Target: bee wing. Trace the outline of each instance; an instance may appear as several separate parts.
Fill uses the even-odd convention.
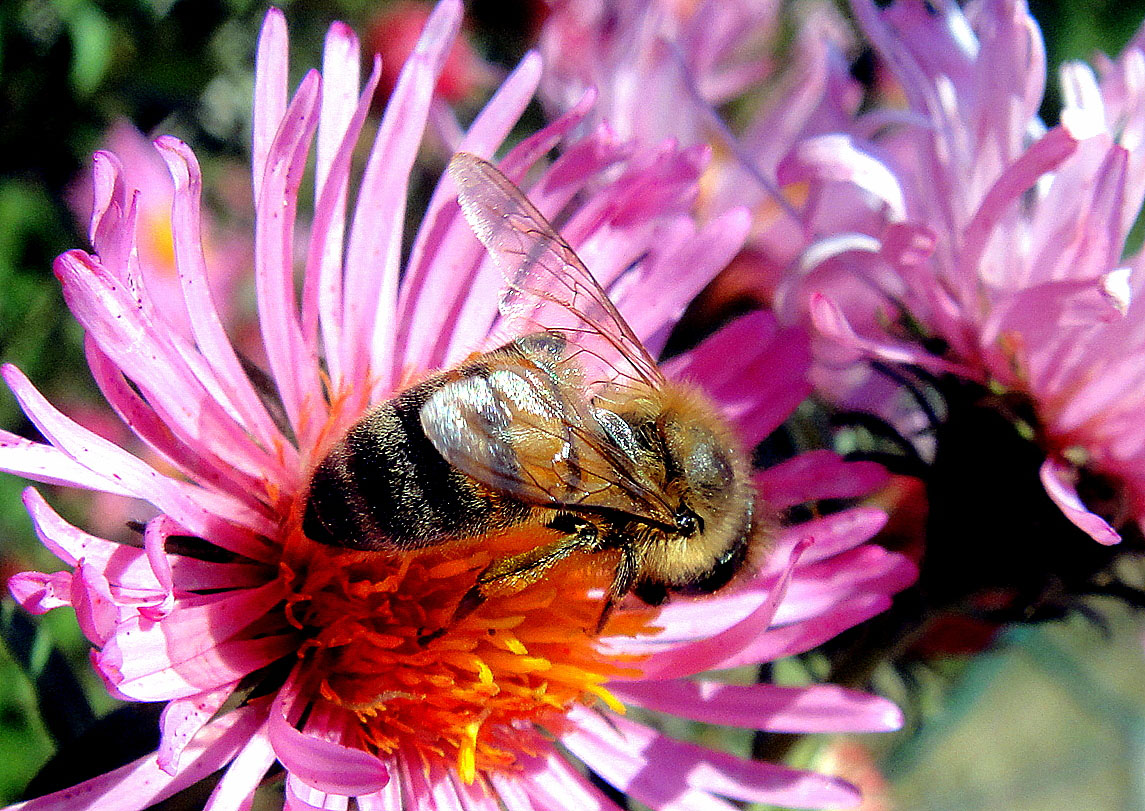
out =
[[[582,368],[600,373],[603,379],[591,382],[598,385],[625,379],[658,388],[665,382],[658,366],[574,251],[519,189],[488,161],[463,151],[453,156],[448,168],[458,188],[461,208],[472,229],[491,255],[508,284],[500,306],[507,318],[530,321],[533,329],[561,329],[580,350]]]
[[[597,411],[585,401],[576,365],[559,362],[567,344],[558,332],[533,333],[478,359],[480,373],[465,374],[434,391],[420,409],[421,427],[437,451],[454,467],[492,488],[505,491],[527,502],[552,506],[609,508],[663,523],[672,521],[672,513],[653,483],[643,473],[636,441],[617,441],[615,426],[602,424]]]

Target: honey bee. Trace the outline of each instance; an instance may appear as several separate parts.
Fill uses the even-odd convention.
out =
[[[372,409],[341,438],[311,474],[302,531],[315,541],[354,549],[406,553],[523,526],[547,527],[536,547],[491,561],[456,608],[454,619],[470,613],[492,594],[513,593],[543,578],[555,564],[577,553],[612,553],[617,562],[603,600],[598,633],[618,602],[630,593],[653,607],[675,594],[708,595],[729,583],[768,534],[754,495],[749,461],[724,419],[699,391],[666,378],[580,259],[520,190],[489,162],[468,153],[457,153],[447,169],[458,187],[462,212],[508,282],[500,307],[507,331],[522,336],[428,378]]]

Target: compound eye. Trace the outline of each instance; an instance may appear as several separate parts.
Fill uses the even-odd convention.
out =
[[[681,507],[677,512],[675,516],[677,532],[684,537],[690,537],[703,532],[704,523],[702,518],[686,507]]]

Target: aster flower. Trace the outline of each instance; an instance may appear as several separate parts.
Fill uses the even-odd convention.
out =
[[[429,644],[419,639],[425,627],[442,627],[491,554],[488,548],[395,557],[318,546],[299,531],[308,475],[327,447],[368,409],[429,370],[450,366],[484,344],[497,317],[499,275],[461,217],[449,181],[433,194],[402,268],[406,192],[438,76],[461,19],[460,2],[444,0],[435,9],[390,98],[350,207],[351,159],[379,79],[378,65],[360,88],[357,40],[343,24],[329,29],[322,74],[311,71],[289,95],[286,28],[280,12],[269,12],[259,41],[253,131],[255,281],[262,338],[275,394],[275,408],[248,377],[215,307],[200,237],[201,174],[191,149],[170,136],[154,142],[175,180],[170,223],[182,301],[158,297],[140,280],[139,205],[114,154],[96,154],[91,252],[69,250],[54,266],[69,306],[87,331],[88,366],[122,420],[176,473],[167,474],[69,420],[11,365],[3,377],[46,443],[0,434],[0,468],[40,481],[145,499],[157,509],[138,546],[118,545],[65,522],[34,488],[24,498],[40,539],[69,569],[14,576],[9,589],[30,612],[70,605],[94,647],[92,663],[114,696],[164,703],[159,751],[69,789],[19,804],[19,809],[144,808],[216,772],[208,809],[246,807],[265,778],[283,774],[287,808],[430,808],[614,808],[580,771],[586,766],[621,791],[656,809],[732,807],[723,798],[800,807],[850,806],[858,795],[843,781],[707,749],[623,716],[623,703],[707,723],[789,732],[885,730],[901,722],[897,708],[881,699],[830,686],[733,685],[699,673],[752,665],[806,650],[882,610],[914,574],[910,563],[866,542],[884,523],[881,511],[857,506],[779,532],[772,553],[740,588],[703,601],[672,603],[659,612],[623,605],[599,638],[590,632],[600,605],[589,568],[574,568],[508,597],[495,597]],[[690,213],[704,161],[703,149],[643,148],[602,129],[570,145],[526,190],[542,212],[566,214],[562,229],[654,355],[688,302],[738,250],[749,223],[741,211],[697,227]],[[666,373],[702,386],[752,445],[774,430],[806,394],[807,343],[764,313],[726,327],[665,365]],[[759,493],[776,509],[866,494],[883,480],[881,469],[821,451],[800,456],[758,474]],[[530,55],[506,80],[455,147],[486,156],[498,148],[536,89],[540,61]],[[517,183],[586,116],[586,103],[510,150],[500,166]],[[313,142],[316,203],[306,245],[295,246],[298,195]],[[165,309],[185,307],[192,334],[166,328]]]
[[[704,178],[703,210],[717,213],[742,204],[757,209],[752,241],[761,238],[768,227],[785,231],[774,235],[774,245],[790,244],[792,223],[782,209],[789,205],[774,183],[776,165],[795,141],[808,134],[833,131],[849,124],[862,98],[860,87],[849,75],[846,54],[853,38],[830,4],[801,4],[793,41],[784,47],[783,4],[750,2],[675,3],[668,0],[628,0],[606,4],[596,0],[563,0],[554,4],[538,39],[546,68],[541,90],[548,105],[564,112],[589,88],[600,94],[594,115],[622,134],[653,143],[671,136],[684,145],[713,143],[716,155]],[[734,121],[725,123],[719,108],[733,102],[738,106]]]
[[[928,13],[914,4],[895,4],[883,10],[859,1],[855,15],[904,89],[910,113],[875,112],[883,128],[879,142],[887,195],[901,202],[903,221],[875,239],[838,239],[817,257],[826,264],[846,254],[853,276],[883,296],[869,296],[866,312],[820,298],[816,306],[819,326],[855,355],[892,360],[998,387],[1025,400],[1032,411],[1032,427],[1046,455],[1040,474],[1045,490],[1071,522],[1103,544],[1119,540],[1115,527],[1145,519],[1145,491],[1140,440],[1141,308],[1136,296],[1139,260],[1123,257],[1127,238],[1145,195],[1141,169],[1145,108],[1139,77],[1144,63],[1139,38],[1116,60],[1100,59],[1097,72],[1082,63],[1066,64],[1061,73],[1065,104],[1059,125],[1047,129],[1037,116],[1045,80],[1044,52],[1038,29],[1023,3],[990,1]],[[936,356],[901,330],[890,335],[876,323],[901,323],[894,311],[909,313],[917,331],[941,340],[945,351]],[[809,177],[835,173],[843,162],[838,154],[803,166]],[[804,301],[816,294],[802,279]],[[1096,501],[1097,489],[1117,494]]]

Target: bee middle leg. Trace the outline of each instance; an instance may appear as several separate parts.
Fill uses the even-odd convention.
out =
[[[474,611],[491,595],[501,593],[515,593],[536,582],[553,566],[570,555],[580,552],[596,552],[605,547],[596,525],[571,513],[559,513],[545,526],[565,533],[558,540],[490,563],[478,576],[476,584],[463,596],[453,615],[452,622],[456,622]]]

